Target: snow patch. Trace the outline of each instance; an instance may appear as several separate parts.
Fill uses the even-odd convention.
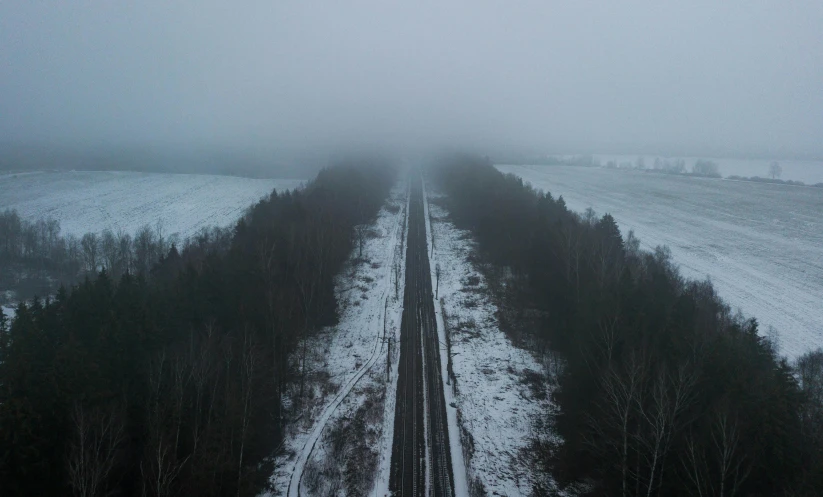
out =
[[[280,191],[294,189],[302,184],[303,180],[256,179],[215,175],[150,173],[99,171],[80,171],[76,172],[41,172],[37,174],[9,174],[0,176],[0,210],[16,209],[22,218],[32,221],[44,218],[52,218],[60,221],[62,233],[80,236],[88,232],[100,232],[106,229],[134,234],[138,229],[147,224],[153,227],[160,220],[164,233],[185,238],[205,227],[232,225],[248,207],[276,189]]]
[[[430,192],[427,204],[427,227],[434,235],[434,247],[431,266],[433,283],[437,286],[436,266],[440,265],[439,288],[439,302],[435,302],[441,344],[445,344],[445,329],[450,333],[454,372],[457,382],[450,382],[445,388],[455,479],[464,488],[455,495],[467,495],[481,484],[487,495],[529,495],[537,476],[520,459],[539,429],[556,410],[551,402],[546,370],[529,352],[516,347],[500,329],[496,316],[497,309],[487,288],[486,280],[470,260],[475,248],[469,232],[457,229],[448,219],[448,212],[437,204]],[[538,392],[524,380],[531,375],[541,375]],[[442,372],[447,375],[445,345],[441,345]],[[463,454],[455,454],[458,447],[463,447]]]
[[[16,313],[15,308],[7,306],[0,306],[0,312],[1,312],[7,316],[9,320],[13,319]]]

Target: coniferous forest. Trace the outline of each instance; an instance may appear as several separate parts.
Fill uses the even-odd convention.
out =
[[[150,266],[130,264],[116,271],[86,272],[87,277],[75,286],[60,288],[55,295],[20,304],[11,323],[0,315],[0,489],[3,496],[58,495],[128,495],[153,496],[184,495],[256,495],[266,486],[284,426],[298,414],[304,397],[299,347],[307,335],[336,319],[333,278],[349,255],[356,238],[355,227],[374,218],[394,181],[394,172],[379,160],[342,163],[324,170],[302,190],[273,194],[254,205],[226,236],[201,236],[179,249],[173,244]]]
[[[358,227],[373,220],[396,178],[382,160],[343,163],[324,170],[302,190],[273,194],[251,207],[232,229],[208,231],[178,247],[148,233],[121,258],[103,256],[104,263],[80,262],[72,266],[84,280],[18,306],[15,318],[9,322],[0,313],[0,487],[5,495],[255,495],[266,488],[285,427],[297,419],[310,392],[303,384],[306,337],[337,319],[333,280],[363,234]],[[498,305],[500,326],[518,342],[547,358],[555,374],[542,376],[559,410],[545,413],[545,433],[535,433],[529,452],[533,466],[523,470],[551,474],[560,487],[585,496],[816,496],[823,490],[823,350],[814,351],[789,364],[754,320],[731,311],[709,282],[683,279],[665,246],[644,252],[632,233],[621,234],[612,216],[569,212],[562,198],[536,191],[514,176],[505,176],[483,160],[457,155],[429,170],[429,179],[448,196],[442,198],[456,226],[470,230],[477,241],[479,259]],[[21,264],[48,266],[51,252],[30,252],[10,245],[5,252]],[[551,495],[552,488],[536,487],[534,495]]]
[[[562,198],[536,191],[514,176],[505,176],[484,160],[454,156],[432,171],[433,183],[447,194],[445,201],[455,225],[472,231],[478,245],[481,261],[498,300],[500,325],[551,358],[558,373],[553,392],[559,415],[546,414],[547,425],[562,437],[562,443],[549,436],[535,436],[532,448],[539,463],[533,470],[551,472],[560,486],[596,496],[823,496],[823,350],[808,353],[792,365],[779,356],[774,343],[760,334],[757,321],[732,313],[709,282],[683,279],[665,247],[643,252],[632,232],[622,236],[614,219],[608,214],[598,218],[591,210],[581,216],[568,210]],[[549,495],[549,488],[535,488],[536,495]]]
[[[771,1],[550,0],[340,1],[0,0],[0,497],[823,497],[823,0]]]

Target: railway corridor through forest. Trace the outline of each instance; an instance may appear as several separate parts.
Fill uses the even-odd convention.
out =
[[[405,293],[401,325],[399,371],[394,433],[389,488],[395,496],[416,496],[454,497],[454,491],[445,400],[442,381],[439,340],[436,322],[426,234],[422,180],[418,173],[413,173],[409,210],[408,241],[406,256]]]

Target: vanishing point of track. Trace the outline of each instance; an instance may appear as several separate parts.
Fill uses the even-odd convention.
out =
[[[413,178],[409,206],[408,243],[406,257],[406,273],[404,304],[401,327],[399,370],[395,424],[389,488],[395,496],[426,496],[429,490],[434,497],[454,497],[454,491],[444,393],[440,365],[440,350],[435,315],[427,242],[423,199],[422,178]]]

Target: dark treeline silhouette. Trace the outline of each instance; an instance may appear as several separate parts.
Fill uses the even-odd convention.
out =
[[[135,234],[105,230],[100,233],[88,232],[81,237],[61,234],[59,221],[52,219],[41,219],[33,222],[22,219],[15,210],[0,211],[0,289],[13,292],[13,300],[25,300],[37,295],[52,295],[62,286],[70,286],[78,283],[86,277],[94,278],[99,271],[103,270],[114,280],[127,273],[135,274],[146,273],[174,246],[180,245],[180,249],[207,244],[221,243],[225,245],[231,239],[232,229],[211,227],[201,229],[196,235],[181,241],[174,235],[170,237],[165,236],[161,225],[141,227]]]
[[[732,314],[708,281],[690,281],[681,277],[665,246],[645,253],[631,232],[624,240],[612,216],[596,217],[591,209],[583,216],[568,211],[562,198],[536,191],[513,175],[505,176],[485,161],[464,157],[451,159],[432,171],[433,180],[449,195],[445,200],[456,225],[473,231],[493,290],[501,302],[500,324],[508,329],[509,308],[519,309],[519,316],[539,316],[528,333],[535,350],[550,348],[560,364],[554,399],[561,410],[553,426],[564,442],[552,444],[550,437],[536,437],[533,447],[540,471],[551,472],[561,485],[573,484],[588,495],[617,496],[646,496],[823,495],[823,352],[809,353],[794,368],[778,355],[772,343],[759,335],[757,321]],[[538,487],[536,493],[544,496],[550,490]]]
[[[626,160],[618,161],[614,159],[607,161],[604,167],[611,169],[629,169],[653,173],[692,176],[714,178],[721,178],[719,167],[717,163],[711,160],[705,159],[696,159],[692,166],[690,171],[687,170],[685,158],[665,158],[655,157],[648,167],[644,156],[638,156],[634,162]]]
[[[179,251],[173,245],[150,270],[128,270],[115,280],[107,270],[69,290],[61,289],[54,298],[19,305],[13,322],[0,321],[0,494],[7,495],[159,496],[178,495],[255,495],[266,486],[285,425],[299,416],[307,393],[303,391],[305,339],[313,330],[336,320],[333,280],[356,244],[356,227],[373,219],[391,188],[394,173],[377,160],[347,163],[324,170],[301,191],[272,195],[253,206],[228,237],[200,238]]]
[[[747,177],[736,175],[731,175],[726,179],[732,180],[776,184],[794,186],[809,186],[819,188],[823,188],[823,183],[807,184],[805,182],[797,180],[783,180],[776,178],[764,178],[759,176]]]
[[[572,155],[568,156],[511,154],[509,155],[501,155],[494,158],[497,163],[511,165],[558,165],[588,167],[600,167],[599,161],[593,155]]]

